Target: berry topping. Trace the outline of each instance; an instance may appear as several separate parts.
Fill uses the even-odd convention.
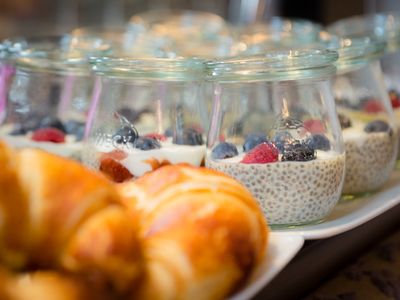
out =
[[[158,140],[153,138],[150,138],[140,137],[135,141],[134,146],[136,148],[142,150],[149,150],[161,148],[161,146]]]
[[[118,144],[126,144],[131,143],[133,144],[138,138],[138,133],[136,129],[132,126],[125,125],[116,132],[113,136],[113,141]]]
[[[320,120],[313,119],[309,119],[309,120],[304,121],[304,126],[310,133],[315,134],[321,134],[325,132],[325,128],[324,123]]]
[[[60,143],[64,143],[65,141],[65,133],[55,128],[48,127],[50,128],[41,128],[34,131],[32,136],[31,139],[38,142],[47,142]]]
[[[328,138],[325,135],[321,134],[315,134],[308,138],[305,143],[312,149],[318,150],[322,150],[326,151],[330,149],[330,142]]]
[[[286,131],[277,131],[273,139],[273,142],[274,144],[278,149],[281,153],[283,152],[286,144],[291,143],[295,140],[294,139],[291,135],[291,134]]]
[[[47,127],[55,128],[65,133],[67,132],[67,131],[65,127],[61,121],[57,118],[49,116],[47,116],[42,119],[39,124],[39,128],[49,128]]]
[[[339,121],[342,129],[344,129],[348,128],[352,126],[351,120],[346,116],[342,114],[338,114]]]
[[[383,107],[381,103],[378,101],[374,99],[370,99],[366,101],[363,106],[363,110],[368,113],[375,113],[383,111]]]
[[[385,121],[379,120],[375,120],[370,122],[365,126],[364,131],[368,133],[377,132],[386,132],[390,130],[390,126]]]
[[[246,138],[244,144],[243,143],[243,148],[244,152],[248,152],[249,151],[258,145],[262,143],[267,143],[269,142],[265,134],[249,134]]]
[[[391,103],[393,108],[399,108],[400,106],[400,97],[398,93],[396,91],[392,90],[390,92],[389,90],[389,95]]]
[[[271,143],[261,143],[247,153],[244,157],[241,162],[243,163],[250,164],[255,164],[270,163],[278,161],[279,153],[278,149]]]
[[[159,141],[166,141],[167,139],[167,137],[165,135],[156,133],[151,133],[144,135],[144,137],[158,140]]]
[[[282,161],[309,161],[315,159],[315,150],[309,147],[307,144],[299,142],[295,142],[295,143],[286,145],[285,148],[282,158]]]
[[[219,144],[212,150],[211,155],[211,157],[214,159],[224,159],[233,157],[238,155],[238,151],[235,145],[230,143],[224,142],[223,142]]]
[[[112,180],[116,182],[122,182],[127,180],[133,178],[133,176],[126,167],[125,167],[118,161],[126,157],[125,153],[119,150],[116,150],[109,153],[104,153],[100,159],[100,165],[99,169],[108,177]]]
[[[181,134],[177,134],[173,139],[173,143],[175,144],[182,145],[194,145],[192,146],[199,145],[203,145],[203,141],[202,134],[200,133],[196,130],[192,128],[187,128]]]
[[[79,141],[83,139],[84,135],[85,128],[85,124],[83,122],[72,120],[68,120],[64,125],[67,133],[70,134],[75,135],[76,139],[77,140]]]

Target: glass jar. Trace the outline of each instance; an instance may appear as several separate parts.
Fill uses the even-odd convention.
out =
[[[88,139],[85,145],[83,156],[84,163],[93,168],[101,171],[114,181],[119,182],[139,177],[147,172],[169,164],[187,163],[196,166],[202,165],[205,156],[204,131],[202,125],[208,117],[203,102],[203,90],[204,64],[201,60],[189,59],[157,59],[105,58],[93,61],[93,69],[97,77],[92,106],[87,125]]]
[[[169,45],[169,47],[163,47],[170,50],[169,57],[173,55],[180,57],[199,57],[206,58],[230,56],[237,53],[237,44],[233,34],[227,23],[218,15],[206,12],[186,10],[154,10],[135,15],[130,19],[127,29],[127,37],[131,36],[132,46],[136,43],[143,44],[143,41],[150,40],[146,37],[151,35],[153,43],[158,40],[158,44],[165,45]]]
[[[333,63],[337,58],[337,52],[326,50],[286,50],[284,51],[271,51],[264,55],[234,58],[209,62],[207,66],[207,76],[213,83],[214,95],[211,122],[207,142],[206,166],[227,173],[243,183],[257,199],[269,223],[273,226],[290,226],[318,222],[327,216],[340,198],[344,178],[345,156],[342,138],[329,79],[335,74]]]
[[[339,59],[336,65],[338,70],[333,82],[333,88],[342,129],[346,153],[346,175],[343,193],[345,199],[350,199],[363,194],[376,191],[386,183],[393,169],[397,155],[398,139],[392,108],[385,87],[379,63],[379,58],[383,52],[386,44],[366,38],[344,38],[339,40],[338,50]]]
[[[381,14],[357,16],[341,20],[328,27],[329,31],[340,36],[347,37],[371,37],[387,43],[386,51],[384,55],[380,57],[381,66],[392,107],[394,110],[396,126],[400,134],[400,70],[398,67],[398,63],[400,60],[400,13],[379,13]]]
[[[86,116],[89,105],[93,82],[93,78],[90,73],[89,57],[93,55],[100,55],[110,53],[110,45],[100,39],[89,37],[72,37],[68,35],[48,38],[20,39],[9,42],[15,50],[15,62],[16,71],[9,89],[5,117],[0,127],[0,137],[8,143],[15,147],[31,147],[40,148],[59,155],[79,159],[80,154]]]

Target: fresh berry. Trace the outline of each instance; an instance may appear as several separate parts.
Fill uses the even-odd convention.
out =
[[[243,148],[244,152],[248,152],[249,151],[258,145],[262,143],[267,143],[269,142],[265,134],[249,134],[246,138],[244,144],[243,143]]]
[[[309,120],[304,121],[304,126],[310,133],[315,134],[321,134],[325,132],[325,128],[324,123],[320,120],[313,119],[309,119]]]
[[[64,127],[65,125],[66,132],[69,134],[75,135],[77,141],[78,140],[79,141],[83,139],[84,135],[85,127],[85,123],[78,121],[72,120],[68,120],[70,121],[65,122]]]
[[[338,114],[339,121],[342,129],[344,129],[348,128],[352,126],[351,120],[349,118],[342,114]]]
[[[224,159],[233,157],[238,155],[238,151],[235,145],[230,143],[224,142],[223,142],[219,144],[212,150],[211,155],[211,157],[214,159]]]
[[[144,137],[158,140],[159,141],[166,141],[167,139],[167,137],[165,135],[156,133],[151,133],[144,135]]]
[[[315,154],[315,150],[311,148],[307,145],[303,143],[297,141],[297,142],[291,144],[287,144],[284,151],[282,158],[282,161],[308,161],[312,160],[316,158]]]
[[[378,101],[374,99],[370,99],[366,101],[363,106],[363,110],[368,113],[375,113],[380,112],[384,110],[382,104]]]
[[[126,167],[125,167],[118,161],[126,157],[125,153],[119,150],[117,150],[109,153],[105,153],[101,156],[100,161],[100,165],[99,169],[108,177],[112,180],[116,182],[122,182],[133,178],[133,176]]]
[[[262,143],[257,146],[248,152],[244,157],[241,162],[243,163],[250,164],[255,164],[270,163],[278,161],[279,153],[278,149],[271,143]]]
[[[161,146],[158,140],[156,139],[150,138],[140,137],[135,141],[134,146],[136,148],[142,150],[149,150],[161,148]]]
[[[368,133],[375,132],[386,132],[390,130],[390,126],[385,121],[379,120],[375,120],[370,122],[365,126],[364,131]]]
[[[391,102],[393,108],[399,108],[400,106],[400,97],[398,93],[396,91],[392,90],[390,92],[389,90],[389,95]]]
[[[63,132],[58,129],[49,127],[50,128],[40,128],[33,132],[31,139],[38,142],[47,142],[60,143],[64,143],[65,141],[65,136],[64,132]]]
[[[194,145],[192,146],[199,145],[203,145],[203,141],[202,134],[200,133],[196,130],[192,128],[187,128],[181,134],[177,134],[173,139],[173,143],[175,144],[182,145]]]
[[[282,154],[283,150],[284,152],[285,146],[286,144],[291,143],[295,140],[294,139],[290,133],[286,131],[278,131],[273,138],[273,142],[274,144]]]
[[[311,149],[318,150],[322,150],[326,151],[330,149],[330,142],[328,138],[325,135],[321,134],[317,134],[310,136],[305,142]]]
[[[138,133],[136,129],[134,127],[130,126],[123,126],[122,128],[118,129],[118,130],[113,136],[113,141],[118,144],[126,144],[131,143],[133,144],[138,138]]]
[[[47,127],[55,128],[65,133],[67,133],[67,131],[65,127],[61,121],[57,118],[49,116],[47,116],[42,119],[39,124],[39,128],[49,128]]]

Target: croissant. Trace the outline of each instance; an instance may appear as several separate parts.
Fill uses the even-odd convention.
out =
[[[77,163],[39,150],[29,149],[13,151],[0,141],[0,164],[2,168],[0,176],[0,263],[12,270],[59,269],[93,278],[97,282],[105,282],[121,292],[130,289],[140,274],[142,267],[142,258],[138,235],[138,220],[133,209],[128,210],[121,204],[120,197],[114,185],[100,175],[90,171]]]
[[[265,219],[251,194],[236,181],[221,173],[203,168],[176,165],[163,167],[154,172],[147,174],[135,181],[123,183],[117,186],[126,206],[133,211],[140,210],[140,233],[143,240],[143,252],[145,264],[145,270],[138,287],[129,299],[223,299],[241,285],[257,263],[264,256],[268,235],[268,229]]]

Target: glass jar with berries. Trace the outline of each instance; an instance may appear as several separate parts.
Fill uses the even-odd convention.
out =
[[[371,15],[357,16],[341,20],[328,27],[329,31],[340,36],[353,38],[356,37],[371,37],[387,43],[386,52],[380,57],[381,66],[386,86],[391,104],[394,111],[396,127],[398,128],[400,134],[400,69],[397,64],[400,60],[400,14],[398,13],[388,12]],[[398,160],[399,158],[400,151],[398,151]]]
[[[139,177],[164,165],[184,163],[199,166],[203,164],[205,152],[204,124],[208,124],[208,116],[203,97],[204,64],[201,60],[193,59],[133,58],[123,58],[103,57],[93,61],[93,69],[96,75],[96,80],[92,105],[88,118],[87,129],[89,136],[83,152],[83,161],[88,165],[101,171],[114,181],[119,182]]]
[[[267,219],[272,226],[290,226],[318,222],[322,220],[328,215],[340,198],[344,179],[345,163],[345,156],[339,121],[337,115],[329,79],[335,74],[334,62],[337,58],[337,52],[326,50],[283,50],[269,52],[263,55],[233,58],[207,62],[207,79],[212,83],[214,92],[213,107],[207,141],[206,166],[226,173],[244,183],[257,199]]]
[[[333,82],[333,88],[342,129],[346,153],[346,176],[343,191],[344,199],[351,199],[359,195],[376,191],[386,183],[394,167],[398,148],[398,136],[392,109],[384,83],[379,61],[385,47],[385,43],[368,38],[340,38],[336,44],[339,58],[336,64],[337,72]]]
[[[0,138],[15,147],[36,147],[62,156],[80,159],[86,116],[89,106],[93,84],[89,61],[90,56],[109,54],[111,49],[108,43],[98,38],[86,36],[76,37],[66,35],[60,36],[10,40],[9,42],[16,51],[14,51],[15,73],[9,88],[4,120],[0,127]]]

